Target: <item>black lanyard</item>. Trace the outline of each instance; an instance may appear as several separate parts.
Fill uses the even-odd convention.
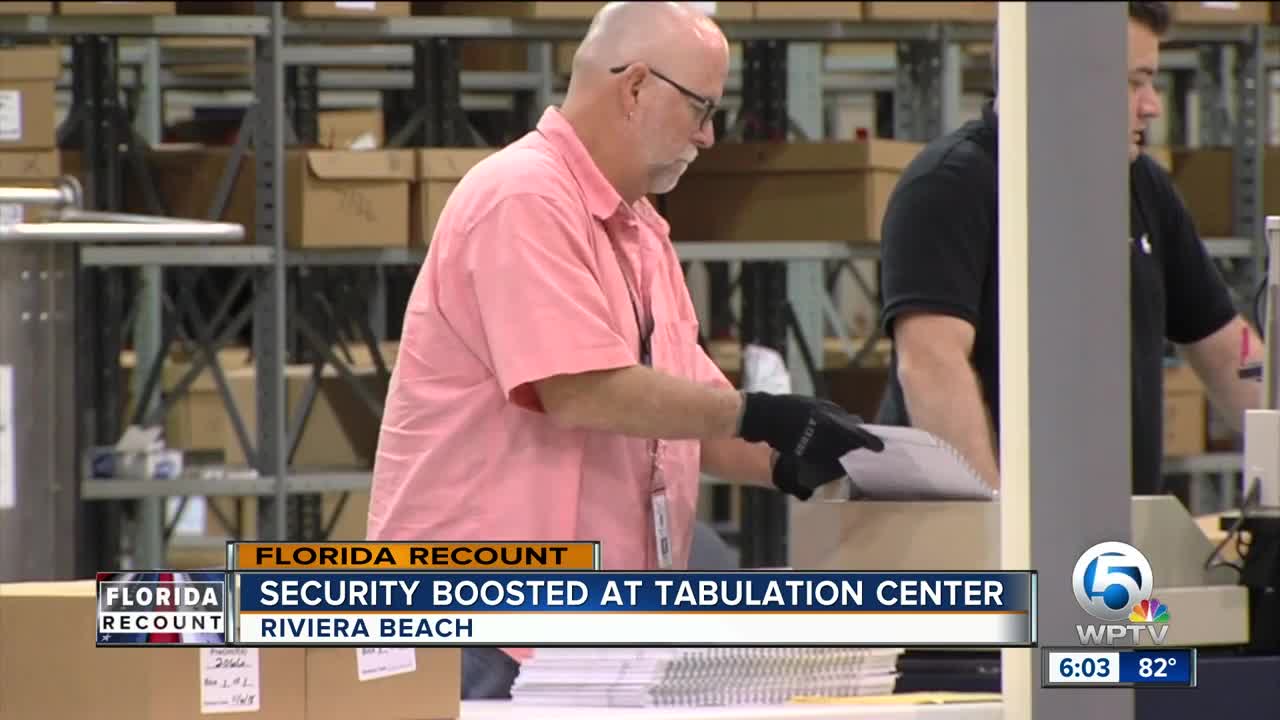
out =
[[[650,323],[646,329],[642,320],[636,293],[629,279],[616,246],[614,246],[615,257],[622,277],[627,287],[628,297],[631,304],[640,339],[639,358],[642,365],[652,368],[652,348],[651,343],[654,326],[651,307],[650,318]]]

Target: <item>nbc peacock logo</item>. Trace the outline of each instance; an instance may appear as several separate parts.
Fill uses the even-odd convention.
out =
[[[1151,598],[1140,602],[1134,606],[1128,620],[1134,623],[1168,623],[1170,618],[1168,606],[1163,604],[1157,598]]]

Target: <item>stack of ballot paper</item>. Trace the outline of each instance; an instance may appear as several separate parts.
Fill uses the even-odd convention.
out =
[[[897,679],[896,665],[902,649],[790,648],[540,648],[522,667],[512,689],[512,702],[533,705],[635,707],[666,706],[718,706],[786,703],[797,697],[848,697],[892,694]]]
[[[998,495],[955,448],[936,436],[917,428],[874,425],[862,425],[864,429],[880,438],[884,443],[884,451],[853,450],[839,460],[847,475],[842,481],[829,483],[814,493],[813,500],[817,502],[842,502],[859,500],[884,501],[995,500]]]

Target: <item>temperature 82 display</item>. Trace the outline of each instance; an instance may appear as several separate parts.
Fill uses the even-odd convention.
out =
[[[1043,652],[1042,685],[1048,687],[1196,687],[1196,653],[1195,649],[1161,648],[1156,649],[1138,648],[1099,649],[1095,648],[1045,648]]]

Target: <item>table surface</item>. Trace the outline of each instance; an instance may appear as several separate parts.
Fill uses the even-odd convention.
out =
[[[890,718],[896,720],[1001,720],[1001,704],[997,702],[920,705],[802,704],[697,708],[614,708],[517,705],[509,701],[470,700],[462,702],[460,720],[639,720],[801,720],[809,718]]]

